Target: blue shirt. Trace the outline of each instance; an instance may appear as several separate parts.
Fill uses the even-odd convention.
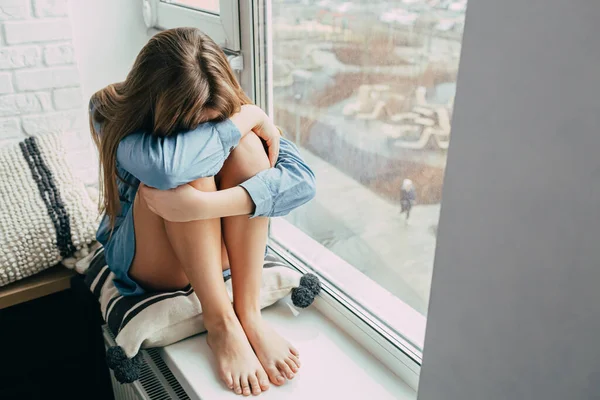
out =
[[[159,137],[143,132],[135,132],[122,139],[117,150],[117,173],[126,182],[117,181],[120,198],[121,211],[117,217],[112,235],[108,216],[104,215],[97,232],[96,238],[104,247],[108,267],[116,274],[115,285],[124,296],[142,294],[145,290],[127,275],[135,254],[135,237],[132,207],[140,182],[161,190],[171,189],[200,178],[214,176],[219,172],[229,154],[239,143],[242,134],[230,120],[219,122],[207,122],[190,131],[185,131],[169,137]],[[304,162],[294,144],[281,137],[279,157],[274,168],[267,169],[240,184],[249,194],[256,207],[251,217],[262,216],[269,217],[282,216],[312,199],[315,194],[315,175]],[[101,136],[101,125],[93,120],[95,133]],[[90,112],[93,116],[93,107],[90,102]]]

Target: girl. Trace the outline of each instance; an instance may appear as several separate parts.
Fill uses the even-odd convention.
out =
[[[110,85],[93,95],[90,102],[90,119],[92,134],[100,155],[103,201],[100,209],[105,214],[97,233],[97,240],[103,244],[108,265],[116,276],[115,283],[122,295],[137,295],[149,290],[176,290],[191,283],[202,305],[208,343],[216,356],[219,374],[224,383],[237,394],[257,394],[269,388],[269,382],[279,385],[292,378],[300,366],[298,351],[279,335],[260,317],[259,295],[269,216],[283,215],[310,200],[315,194],[314,175],[300,157],[294,144],[280,137],[279,131],[263,111],[252,105],[237,82],[222,51],[210,38],[196,29],[180,28],[162,32],[153,37],[141,51],[125,81]],[[233,307],[225,290],[222,271],[231,270],[234,300]]]

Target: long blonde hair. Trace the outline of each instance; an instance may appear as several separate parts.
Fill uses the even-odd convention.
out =
[[[209,36],[194,28],[177,28],[161,32],[152,37],[139,53],[131,70],[124,81],[107,86],[94,94],[91,99],[95,111],[90,117],[90,129],[100,155],[101,189],[102,196],[100,201],[99,210],[109,216],[112,228],[120,209],[117,183],[116,153],[120,140],[139,129],[162,137],[176,134],[180,131],[193,129],[208,119],[208,114],[214,119],[226,119],[240,110],[241,105],[252,103],[237,81],[222,50]],[[102,133],[95,132],[93,121],[102,125]]]

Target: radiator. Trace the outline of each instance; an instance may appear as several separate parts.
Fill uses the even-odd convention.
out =
[[[141,350],[144,360],[139,380],[129,384],[121,384],[116,380],[112,371],[110,371],[113,390],[115,400],[188,400],[190,399],[161,357],[157,349],[149,349],[147,350]],[[116,345],[113,334],[105,324],[103,328],[104,343],[106,348]]]

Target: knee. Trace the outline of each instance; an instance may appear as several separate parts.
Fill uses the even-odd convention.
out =
[[[255,175],[257,173],[270,167],[266,150],[260,138],[255,133],[251,132],[242,138],[237,148],[231,154],[231,160],[236,167],[240,170],[239,172],[243,174],[245,172],[249,175],[248,177]]]
[[[241,183],[255,175],[259,172],[268,169],[270,166],[267,154],[262,142],[255,134],[251,132],[243,137],[239,144],[233,151],[226,161],[220,173],[220,185],[222,189],[235,186]]]
[[[206,192],[216,191],[217,189],[214,177],[208,177],[204,178],[200,178],[193,181],[189,183],[191,186],[198,190]]]

